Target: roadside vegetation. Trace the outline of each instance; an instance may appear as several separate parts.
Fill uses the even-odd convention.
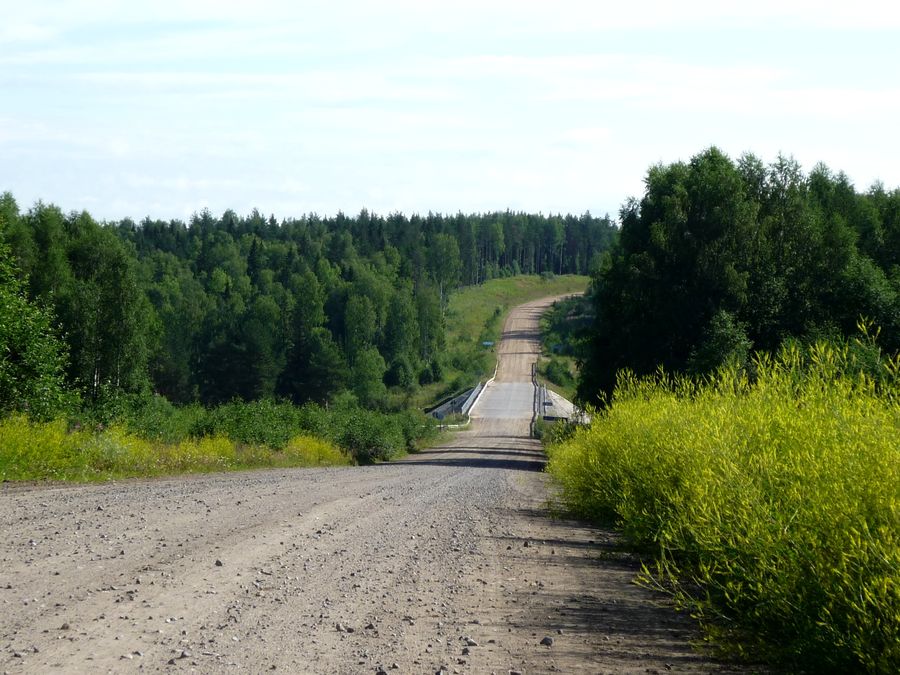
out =
[[[328,441],[305,435],[297,435],[277,449],[265,445],[240,443],[220,434],[186,438],[175,442],[154,441],[137,435],[118,425],[101,429],[69,428],[65,420],[36,422],[18,414],[0,420],[0,479],[5,480],[61,480],[90,481],[132,477],[149,477],[168,474],[235,470],[268,467],[338,466],[352,463],[351,456]]]
[[[757,356],[751,372],[728,366],[701,383],[683,376],[638,377],[622,372],[611,405],[591,426],[549,449],[549,470],[560,483],[567,505],[580,516],[618,525],[630,543],[653,556],[642,581],[673,594],[678,603],[699,617],[720,646],[745,657],[765,657],[808,672],[897,672],[900,657],[900,358],[879,360],[880,369],[870,374],[872,349],[820,343],[808,348],[787,347],[775,357]]]
[[[25,213],[7,192],[0,196],[0,447],[0,474],[4,479],[89,478],[273,465],[383,461],[436,440],[433,424],[417,411],[445,392],[471,385],[493,367],[493,354],[480,344],[488,335],[498,340],[500,320],[511,305],[563,289],[587,287],[586,272],[616,235],[609,218],[504,213],[381,217],[364,211],[355,217],[320,218],[314,214],[278,222],[255,211],[250,215],[198,213],[189,223],[157,221],[98,223],[86,212],[66,214],[55,206],[38,203]],[[29,433],[42,442],[25,443]]]
[[[781,156],[768,166],[750,153],[735,161],[713,147],[684,162],[654,166],[646,173],[644,198],[627,201],[621,212],[622,226],[618,243],[605,255],[591,281],[596,315],[578,389],[583,401],[595,404],[610,400],[619,370],[628,369],[639,375],[651,375],[661,366],[670,372],[706,375],[730,360],[745,363],[754,351],[776,352],[787,338],[810,342],[820,339],[846,339],[854,336],[861,316],[882,329],[882,346],[891,354],[900,350],[900,188],[889,191],[878,182],[865,192],[857,192],[846,176],[819,164],[806,176],[794,160]]]
[[[178,473],[232,470],[269,467],[300,467],[366,464],[395,458],[434,440],[439,431],[433,421],[418,412],[386,413],[359,408],[353,401],[337,401],[327,409],[313,403],[302,406],[270,400],[231,403],[207,409],[199,405],[176,407],[160,396],[145,400],[118,401],[117,409],[74,414],[47,421],[31,419],[18,412],[0,419],[0,480],[93,480]]]
[[[578,374],[578,363],[584,360],[588,342],[590,338],[589,330],[594,319],[594,306],[589,296],[580,295],[558,301],[541,317],[540,324],[542,340],[542,356],[538,364],[538,375],[539,381],[569,400],[575,400]]]
[[[713,147],[685,163],[655,166],[647,172],[645,195],[623,206],[621,235],[592,278],[595,315],[577,384],[580,401],[597,406],[590,427],[550,432],[549,465],[567,506],[581,516],[615,526],[647,557],[642,582],[672,594],[679,604],[700,618],[713,644],[735,655],[781,664],[791,672],[898,672],[900,665],[900,257],[900,190],[887,191],[880,183],[859,194],[844,176],[819,165],[805,176],[793,160],[781,157],[768,167],[751,154],[735,162]]]

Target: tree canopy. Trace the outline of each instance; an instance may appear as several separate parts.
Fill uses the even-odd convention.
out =
[[[8,192],[0,199],[1,234],[19,268],[28,301],[52,309],[68,348],[65,379],[89,401],[114,393],[159,393],[175,403],[199,401],[208,404],[273,397],[322,402],[343,391],[353,392],[360,401],[373,406],[383,399],[386,386],[409,391],[440,376],[444,337],[444,313],[450,293],[459,286],[517,273],[585,273],[615,238],[617,229],[608,218],[534,215],[510,212],[446,216],[440,214],[379,216],[364,210],[355,217],[322,218],[314,214],[278,221],[255,210],[243,217],[230,210],[217,217],[205,210],[186,222],[146,220],[98,223],[86,212],[65,213],[56,206],[38,203],[22,214]]]
[[[854,335],[861,317],[881,328],[884,348],[897,352],[900,343],[900,189],[888,193],[880,184],[865,193],[857,192],[843,173],[834,174],[820,163],[806,176],[794,160],[781,156],[768,166],[749,153],[736,162],[714,147],[683,163],[653,166],[647,173],[642,200],[629,200],[621,210],[621,236],[595,272],[592,285],[597,315],[590,348],[584,359],[579,396],[589,402],[612,393],[617,372],[626,368],[640,375],[651,373],[661,366],[670,371],[706,373],[730,359],[745,360],[751,350],[773,351],[786,339]]]

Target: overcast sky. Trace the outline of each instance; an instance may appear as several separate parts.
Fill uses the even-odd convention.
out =
[[[750,150],[768,162],[780,152],[794,155],[808,171],[818,160],[846,173],[860,190],[880,178],[888,188],[900,187],[900,10],[894,2],[758,0],[752,2],[586,1],[394,1],[307,2],[155,0],[151,2],[22,0],[5,2],[0,23],[0,191],[11,190],[24,210],[40,199],[70,210],[86,209],[100,219],[185,218],[205,207],[246,213],[254,207],[280,218],[311,212],[465,212],[504,209],[615,215],[626,196],[639,196],[648,166],[685,159],[714,144],[735,157]]]

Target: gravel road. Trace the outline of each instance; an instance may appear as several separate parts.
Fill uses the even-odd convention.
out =
[[[619,548],[612,533],[547,516],[548,487],[540,446],[526,436],[531,413],[530,365],[537,352],[537,318],[550,299],[515,309],[505,326],[497,378],[477,404],[471,429],[444,446],[388,465],[334,469],[261,471],[82,486],[29,487],[5,484],[0,492],[0,670],[8,672],[392,673],[723,672],[727,669],[691,651],[696,628],[632,583],[637,563]]]

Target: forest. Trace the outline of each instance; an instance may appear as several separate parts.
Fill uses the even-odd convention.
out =
[[[0,249],[5,292],[32,307],[36,323],[20,331],[21,346],[11,341],[3,368],[40,369],[46,385],[28,390],[3,387],[0,411],[24,410],[51,412],[65,402],[64,392],[75,393],[83,405],[98,407],[115,398],[156,394],[176,404],[200,403],[208,405],[273,398],[323,404],[342,392],[369,408],[384,408],[386,391],[413,392],[420,385],[442,380],[444,368],[444,317],[450,295],[459,287],[509,275],[586,273],[616,237],[617,229],[609,218],[534,215],[506,212],[471,215],[379,216],[363,211],[358,215],[323,218],[313,214],[277,221],[256,211],[245,217],[228,210],[217,218],[205,210],[188,221],[97,222],[88,212],[65,212],[57,206],[40,203],[23,212],[8,192],[0,198]],[[39,334],[49,343],[27,346]],[[52,384],[57,371],[65,376]]]

